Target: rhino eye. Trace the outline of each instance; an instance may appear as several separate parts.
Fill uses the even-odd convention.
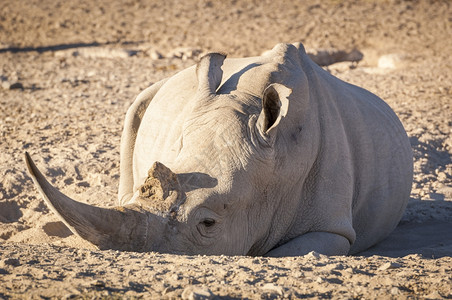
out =
[[[206,219],[201,222],[205,227],[213,227],[211,226],[215,225],[215,220],[213,219]]]

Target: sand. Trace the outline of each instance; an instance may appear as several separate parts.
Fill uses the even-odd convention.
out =
[[[238,298],[263,299],[292,298],[452,298],[452,57],[452,9],[450,1],[307,1],[294,4],[288,1],[164,1],[144,3],[140,1],[15,1],[2,1],[0,23],[0,298],[182,298],[187,299]],[[356,256],[328,257],[314,253],[294,258],[267,258],[212,256],[178,256],[165,254],[101,251],[71,233],[45,206],[26,171],[23,154],[27,150],[51,182],[63,192],[75,199],[96,205],[114,206],[119,178],[119,142],[125,112],[137,94],[151,84],[195,63],[201,54],[210,51],[225,51],[232,57],[259,55],[278,43],[302,41],[311,54],[320,51],[359,51],[364,57],[358,62],[341,62],[325,66],[335,76],[369,90],[383,98],[399,116],[409,135],[414,154],[414,178],[411,198],[405,214],[396,230],[382,243]]]

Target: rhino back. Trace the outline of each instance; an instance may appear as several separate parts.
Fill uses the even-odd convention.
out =
[[[318,75],[317,88],[328,91],[318,98],[320,115],[327,114],[321,118],[322,136],[321,147],[322,151],[319,168],[330,181],[329,188],[331,199],[327,199],[330,206],[333,201],[342,202],[331,215],[326,214],[325,218],[333,221],[325,222],[331,226],[339,225],[350,226],[336,218],[341,218],[345,220],[351,216],[351,224],[356,236],[351,251],[353,253],[369,247],[383,239],[395,228],[403,213],[410,195],[413,168],[411,147],[408,138],[401,122],[389,106],[381,99],[375,95],[361,88],[344,82],[334,77],[316,66],[312,66]],[[326,203],[318,203],[320,207]]]
[[[411,146],[403,126],[397,116],[385,102],[376,96],[358,87],[354,87],[355,93],[364,99],[341,112],[349,122],[344,122],[351,148],[351,155],[353,163],[353,183],[354,189],[352,205],[353,223],[357,238],[350,252],[361,251],[385,238],[397,225],[403,214],[410,196],[413,173],[413,162]]]

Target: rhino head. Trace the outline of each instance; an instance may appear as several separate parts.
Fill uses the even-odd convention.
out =
[[[278,171],[282,166],[278,163],[276,145],[278,138],[278,128],[288,111],[288,99],[292,90],[279,83],[266,84],[260,97],[237,92],[217,93],[222,80],[222,67],[225,55],[213,53],[202,58],[196,69],[198,85],[195,95],[193,113],[184,121],[183,145],[178,156],[171,164],[171,169],[159,162],[155,162],[149,170],[147,177],[128,203],[114,208],[100,208],[75,201],[60,192],[48,183],[27,154],[26,161],[30,174],[49,207],[60,217],[70,230],[101,248],[134,251],[155,251],[168,253],[193,254],[261,255],[275,246],[279,238],[273,234],[279,230],[271,222],[280,203],[269,199],[280,197]]]

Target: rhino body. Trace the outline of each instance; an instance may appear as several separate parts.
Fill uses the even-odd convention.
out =
[[[102,248],[108,248],[137,251],[156,251],[169,253],[290,256],[306,254],[311,251],[332,255],[352,254],[364,250],[385,238],[397,225],[409,200],[412,178],[412,152],[406,132],[395,114],[385,102],[370,92],[342,81],[317,66],[307,55],[301,44],[280,44],[260,57],[226,59],[222,53],[211,53],[202,58],[198,64],[151,86],[140,94],[127,112],[121,143],[119,206],[112,209],[93,207],[73,200],[56,191],[42,176],[27,154],[29,170],[48,204],[63,220],[72,231]]]

